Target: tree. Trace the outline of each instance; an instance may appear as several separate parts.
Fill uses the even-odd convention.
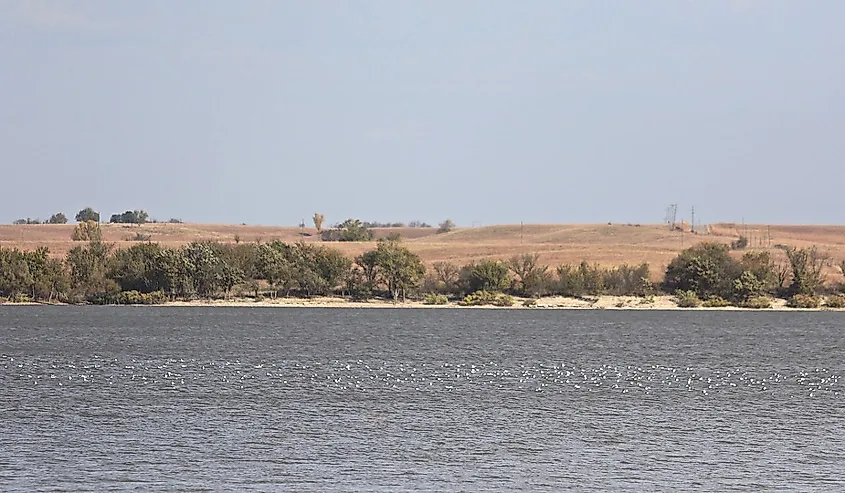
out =
[[[407,291],[415,287],[425,274],[425,268],[420,258],[398,242],[394,240],[379,240],[376,252],[377,264],[384,282],[390,294],[395,301],[401,296],[405,298]]]
[[[83,222],[92,221],[99,224],[100,218],[99,213],[94,211],[91,207],[86,207],[78,212],[75,217],[76,222]]]
[[[668,292],[685,291],[693,291],[700,299],[708,299],[716,297],[729,298],[733,292],[735,280],[739,278],[742,271],[741,265],[728,254],[728,246],[716,243],[703,243],[685,250],[671,261],[666,271],[664,282],[664,290]]]
[[[451,219],[447,219],[439,224],[439,228],[437,231],[438,234],[443,233],[447,233],[453,230],[455,226],[454,222]]]
[[[292,276],[292,267],[285,256],[286,246],[280,242],[271,242],[273,243],[259,245],[257,250],[256,267],[257,273],[259,277],[267,281],[273,289],[273,298],[277,295],[278,291],[290,281]],[[287,284],[287,292],[293,285]]]
[[[809,248],[799,248],[789,247],[785,251],[791,267],[792,275],[792,282],[788,288],[787,293],[790,297],[798,294],[812,296],[816,294],[824,282],[823,269],[827,266],[829,259],[814,246]]]
[[[157,243],[143,243],[124,249],[119,250],[110,258],[107,268],[107,277],[115,281],[123,291],[137,291],[141,293],[148,293],[156,291],[165,291],[168,286],[162,277],[157,275],[158,269],[158,263],[162,249]]]
[[[67,217],[63,214],[63,213],[59,212],[55,214],[54,214],[48,219],[47,223],[50,224],[66,224],[68,221]]]
[[[460,269],[456,266],[448,262],[438,262],[433,265],[435,276],[435,282],[441,284],[443,291],[450,293],[454,293],[458,291],[458,286],[460,278]]]
[[[542,266],[538,264],[539,258],[539,254],[522,254],[524,255],[511,257],[508,262],[508,266],[515,275],[519,291],[524,295],[533,296],[540,293],[549,280],[548,266]]]
[[[127,211],[121,214],[113,214],[110,218],[110,223],[131,224],[143,224],[147,222],[149,218],[148,212],[141,210],[136,210],[134,211]]]
[[[371,291],[375,289],[378,277],[379,257],[377,250],[372,250],[363,253],[354,260],[356,264],[361,267],[363,277],[366,287]]]
[[[192,282],[194,289],[199,296],[210,298],[223,287],[222,268],[222,262],[212,242],[193,242],[182,249],[183,261],[187,276]]]
[[[313,222],[315,227],[318,232],[322,232],[322,228],[324,220],[324,215],[319,213],[315,213],[313,217]]]
[[[107,266],[112,246],[98,241],[91,241],[88,245],[75,247],[71,249],[66,258],[66,263],[70,269],[70,279],[72,288],[80,299],[99,303],[109,302],[116,296],[120,289],[115,282],[107,278]]]
[[[464,267],[462,271],[462,278],[467,287],[469,292],[484,291],[501,291],[508,287],[510,280],[508,275],[509,271],[508,266],[500,261],[490,260],[483,260],[481,262]]]
[[[89,220],[81,222],[75,227],[71,237],[73,241],[102,241],[102,232],[99,223]]]
[[[18,219],[13,222],[14,225],[33,225],[42,224],[41,220],[37,218],[33,219],[34,218],[20,218],[22,219]]]

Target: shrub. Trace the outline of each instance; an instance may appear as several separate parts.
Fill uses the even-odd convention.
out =
[[[740,250],[746,248],[748,244],[748,238],[744,236],[740,235],[739,238],[731,243],[731,249],[736,250]]]
[[[455,226],[454,222],[450,219],[446,219],[446,220],[440,223],[437,232],[439,234],[451,232],[454,228]]]
[[[839,295],[832,295],[827,298],[825,302],[825,306],[829,308],[834,308],[836,309],[845,308],[845,296]]]
[[[731,306],[732,304],[731,302],[720,297],[714,297],[703,301],[702,306],[710,308],[715,308]]]
[[[435,293],[430,293],[425,296],[423,303],[426,305],[444,305],[448,304],[448,297],[444,295]]]
[[[685,308],[690,308],[697,307],[701,305],[701,301],[698,297],[694,291],[688,290],[681,290],[676,293],[675,300],[678,307]]]
[[[372,241],[374,233],[357,219],[348,219],[334,229],[330,230],[325,230],[321,232],[321,238],[325,241],[358,242]]]
[[[538,302],[539,301],[535,298],[530,298],[523,301],[522,305],[527,308],[532,308],[537,306]]]
[[[161,291],[156,291],[149,293],[143,293],[133,290],[120,292],[116,300],[117,304],[126,305],[151,305],[162,304],[167,301],[167,296]]]
[[[820,307],[820,301],[817,297],[803,294],[796,294],[787,300],[787,306],[793,308],[813,309]]]
[[[99,224],[93,221],[85,221],[79,223],[74,229],[71,237],[73,241],[102,241],[102,233]]]
[[[772,301],[770,297],[764,296],[757,296],[749,299],[739,304],[739,306],[743,308],[754,309],[767,309],[772,307]]]
[[[461,273],[461,277],[468,288],[469,292],[488,291],[500,291],[506,288],[510,284],[509,269],[505,263],[493,260],[483,260],[481,262],[464,267]]]
[[[151,236],[152,235],[139,232],[136,232],[130,239],[130,241],[143,242],[149,241],[151,240]]]
[[[499,293],[496,297],[493,303],[495,306],[502,307],[508,307],[513,306],[515,301],[512,295],[505,294]]]
[[[490,305],[502,307],[508,307],[514,305],[514,298],[509,295],[501,293],[497,293],[481,290],[468,295],[458,303],[462,306],[479,306]]]
[[[27,294],[23,293],[16,293],[9,298],[10,303],[31,303],[32,301],[31,297]]]

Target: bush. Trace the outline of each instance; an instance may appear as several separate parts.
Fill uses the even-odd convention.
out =
[[[509,295],[501,293],[497,293],[481,290],[468,295],[458,303],[462,306],[481,306],[490,305],[502,307],[508,307],[514,305],[514,298]]]
[[[736,250],[740,250],[746,248],[748,244],[748,238],[744,236],[740,235],[739,238],[731,243],[731,249]]]
[[[151,305],[162,304],[167,301],[167,297],[163,292],[159,291],[148,293],[141,293],[132,289],[131,291],[123,291],[118,295],[116,300],[117,304],[126,305]]]
[[[454,222],[450,219],[446,219],[446,220],[440,223],[437,232],[439,234],[451,232],[454,228],[455,226]]]
[[[833,308],[838,309],[845,308],[845,296],[839,295],[834,295],[828,297],[825,302],[825,306],[829,308]]]
[[[663,286],[666,292],[693,291],[700,298],[722,297],[727,299],[733,297],[735,289],[734,281],[740,278],[742,267],[739,262],[730,257],[727,245],[713,243],[703,243],[685,250],[674,259],[670,263],[666,270]]]
[[[772,301],[770,297],[764,296],[757,296],[749,299],[739,304],[739,306],[743,308],[754,309],[767,309],[772,307]]]
[[[535,298],[530,298],[523,301],[522,305],[527,308],[532,308],[537,306],[538,302],[539,301]]]
[[[73,241],[102,241],[102,233],[99,224],[93,221],[84,221],[86,222],[81,222],[75,227],[71,237]]]
[[[694,291],[688,290],[681,290],[676,293],[675,300],[678,307],[685,308],[692,308],[697,307],[701,305],[701,301],[698,297]]]
[[[435,293],[430,293],[425,296],[423,303],[426,305],[444,305],[448,304],[448,297],[444,295]]]
[[[325,230],[321,232],[322,241],[360,242],[371,241],[374,235],[373,231],[368,228],[357,219],[348,219],[334,229],[330,230]]]
[[[31,297],[27,294],[23,293],[16,293],[9,298],[9,302],[14,303],[31,303],[32,301]]]
[[[502,307],[509,307],[514,305],[515,300],[511,295],[499,293],[493,303],[495,306]]]
[[[501,291],[510,285],[509,268],[505,263],[493,260],[483,260],[476,264],[472,264],[464,267],[460,275],[469,292]]]
[[[793,308],[813,309],[820,307],[820,300],[816,297],[808,295],[802,294],[796,294],[787,300],[787,306]]]
[[[720,297],[714,297],[703,301],[702,306],[710,308],[715,308],[731,306],[732,304],[731,302]]]

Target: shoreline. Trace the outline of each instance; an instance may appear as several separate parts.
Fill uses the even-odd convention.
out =
[[[108,306],[129,306],[215,308],[334,308],[357,309],[482,309],[505,310],[604,310],[627,311],[736,311],[766,312],[819,311],[845,311],[828,307],[808,308],[794,308],[786,306],[786,300],[773,299],[771,308],[749,308],[733,306],[713,307],[678,307],[673,296],[663,295],[646,298],[626,296],[598,296],[587,299],[560,297],[551,297],[539,298],[534,306],[523,306],[524,298],[514,298],[514,305],[507,307],[489,306],[461,306],[456,302],[440,305],[431,305],[418,301],[394,302],[387,300],[371,300],[358,302],[339,297],[319,297],[306,299],[296,298],[284,298],[257,300],[250,298],[238,298],[226,300],[205,300],[173,301],[155,305],[104,305]],[[0,306],[90,306],[56,303],[15,303],[0,301]]]

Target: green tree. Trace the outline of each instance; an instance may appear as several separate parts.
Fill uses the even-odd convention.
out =
[[[137,291],[141,293],[149,293],[157,291],[166,291],[168,286],[163,277],[158,274],[160,267],[158,263],[161,258],[161,246],[154,243],[144,243],[116,251],[109,260],[107,271],[107,277],[117,283],[123,291]]]
[[[66,224],[68,221],[67,217],[63,214],[63,213],[59,212],[57,213],[52,215],[47,221],[48,224]]]
[[[819,291],[824,282],[823,270],[829,264],[829,259],[814,246],[809,248],[799,248],[789,247],[785,251],[791,267],[792,275],[792,282],[788,289],[788,295],[791,297],[800,294],[802,295],[813,296]]]
[[[469,292],[484,291],[498,292],[507,288],[510,284],[509,271],[508,266],[503,262],[492,260],[483,260],[479,262],[463,268],[461,276]]]
[[[95,211],[90,207],[86,207],[78,212],[75,217],[76,222],[83,222],[92,221],[99,224],[100,218],[99,213]]]
[[[730,256],[728,246],[716,243],[702,243],[684,251],[671,261],[666,271],[664,282],[664,290],[668,292],[685,291],[693,291],[700,299],[707,299],[717,297],[727,298],[731,297],[734,291],[734,281],[739,278],[742,271],[741,264]]]
[[[110,218],[110,223],[135,224],[144,224],[148,222],[149,216],[147,212],[142,210],[137,210],[133,211],[127,211],[122,214],[113,214]]]
[[[425,274],[425,268],[419,256],[411,252],[398,241],[392,240],[379,240],[376,252],[377,264],[384,282],[390,294],[394,300],[398,300],[400,295],[405,298],[408,291],[416,287]]]
[[[273,297],[275,297],[279,291],[284,288],[287,295],[293,286],[292,282],[292,267],[286,257],[287,246],[280,242],[271,242],[273,243],[259,245],[257,250],[256,267],[257,275],[262,279],[266,280],[273,289]]]
[[[77,299],[85,300],[97,303],[105,303],[112,302],[119,291],[118,285],[112,280],[107,278],[107,266],[112,246],[98,241],[91,241],[88,245],[76,247],[70,250],[66,258],[66,263],[70,270],[70,283]]]
[[[33,283],[33,279],[25,252],[20,251],[16,249],[4,249],[0,246],[0,296],[11,298],[19,296],[24,294],[28,294]]]
[[[371,250],[366,252],[365,252],[355,259],[356,264],[361,267],[364,281],[368,289],[372,292],[376,287],[376,285],[378,278],[379,261],[378,250]]]
[[[184,267],[196,293],[201,297],[210,298],[224,287],[223,270],[222,261],[216,250],[215,245],[210,242],[193,242],[183,247],[183,259]]]

